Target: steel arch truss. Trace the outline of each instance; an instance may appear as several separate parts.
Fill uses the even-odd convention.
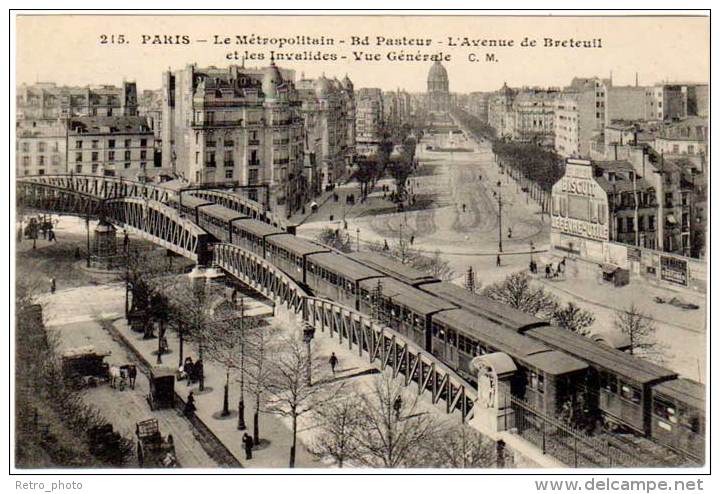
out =
[[[71,214],[86,217],[98,217],[102,208],[102,200],[90,194],[66,189],[65,187],[28,182],[18,182],[16,188],[16,200],[18,205],[43,211]]]
[[[390,367],[395,377],[399,374],[403,374],[405,386],[415,383],[419,394],[425,391],[430,392],[434,404],[441,400],[445,402],[446,413],[452,413],[458,409],[464,422],[472,416],[472,407],[477,398],[477,391],[474,386],[467,382],[433,356],[424,352],[421,348],[390,328],[385,327],[363,314],[335,302],[311,297],[306,297],[305,320],[319,331],[328,331],[331,338],[337,335],[339,344],[347,344],[349,349],[357,348],[358,355],[366,355],[371,363],[378,360],[382,369]]]
[[[176,210],[157,201],[140,198],[119,198],[105,201],[103,211],[105,219],[121,225],[133,233],[156,244],[199,263],[204,265],[209,259],[209,236],[206,232],[189,220],[180,216]]]
[[[303,303],[308,294],[291,278],[283,271],[262,258],[233,244],[225,243],[213,245],[213,265],[222,269],[267,297],[281,303],[286,303],[289,309],[299,313],[303,308]]]
[[[56,175],[40,175],[24,176],[17,179],[18,184],[31,183],[47,185],[86,194],[101,199],[107,199],[123,197],[141,197],[163,202],[176,193],[172,190],[153,184],[129,180],[118,177],[70,174],[58,174]]]

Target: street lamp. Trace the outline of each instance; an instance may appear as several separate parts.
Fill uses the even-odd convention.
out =
[[[240,315],[241,348],[240,381],[240,395],[238,405],[238,422],[237,426],[238,430],[246,430],[246,426],[244,414],[245,413],[244,396],[244,385],[245,365],[244,361],[245,357],[245,346],[244,323],[244,297],[240,297],[239,303]]]
[[[360,252],[360,229],[358,228],[356,229],[357,241],[357,251]]]
[[[311,375],[312,360],[311,353],[311,342],[314,337],[315,332],[315,328],[311,325],[309,323],[305,323],[303,327],[303,341],[305,342],[307,351],[307,358],[306,381],[308,386],[312,386]]]

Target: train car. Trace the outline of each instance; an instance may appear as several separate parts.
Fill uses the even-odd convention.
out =
[[[705,452],[705,388],[702,384],[683,378],[656,384],[652,390],[651,434],[653,439],[659,443],[678,451],[704,464]]]
[[[386,275],[394,278],[412,286],[416,286],[421,283],[438,282],[438,279],[414,268],[376,252],[355,252],[346,255],[351,258],[371,268],[379,271]]]
[[[230,229],[233,243],[263,258],[266,256],[266,238],[272,236],[286,233],[280,229],[260,221],[252,219],[240,219],[232,222]]]
[[[432,338],[432,353],[453,368],[462,376],[472,382],[476,382],[476,370],[470,367],[473,357],[490,353],[501,352],[511,357],[518,367],[518,372],[512,377],[511,388],[513,395],[522,399],[535,409],[552,414],[557,414],[564,403],[573,400],[577,384],[583,381],[588,368],[587,364],[581,360],[566,354],[479,316],[462,309],[454,309],[440,312],[432,316],[431,324]]]
[[[593,410],[597,409],[609,423],[625,426],[644,435],[650,435],[651,390],[654,385],[677,378],[677,373],[594,341],[586,337],[556,326],[544,326],[527,330],[525,334],[551,347],[578,358],[588,363],[593,371],[586,384],[588,404]]]
[[[477,293],[472,293],[460,286],[453,283],[441,281],[442,282],[424,283],[420,284],[418,288],[430,294],[464,308],[470,312],[485,318],[495,323],[517,331],[539,326],[547,325],[548,323],[530,315]]]
[[[367,267],[342,255],[332,252],[309,254],[306,259],[306,284],[319,296],[324,296],[355,309],[358,308],[359,281],[372,278],[383,278],[382,273]]]
[[[231,225],[234,220],[242,219],[247,217],[238,212],[216,204],[197,206],[198,225],[219,240],[223,242],[228,242],[232,243],[232,238],[230,234],[230,229]]]
[[[299,238],[294,235],[288,234],[277,234],[266,237],[266,259],[280,268],[297,282],[303,284],[307,283],[305,277],[307,256],[316,253],[330,252],[329,248],[313,242]]]
[[[181,193],[176,197],[171,197],[167,200],[167,204],[177,210],[183,215],[189,218],[197,224],[199,225],[198,208],[207,205],[213,204],[212,202],[196,197],[190,194],[185,194]]]
[[[430,323],[432,315],[444,310],[457,309],[454,305],[427,294],[393,278],[387,277],[362,280],[359,285],[359,310],[373,316],[410,339],[429,352],[431,347],[430,334]]]

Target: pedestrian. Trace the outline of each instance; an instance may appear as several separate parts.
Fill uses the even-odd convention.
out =
[[[499,253],[496,258],[496,266],[501,266],[501,259]]]
[[[135,390],[135,385],[137,374],[137,369],[135,365],[129,365],[128,368],[128,376],[129,382],[131,389]]]
[[[389,246],[386,239],[385,238],[384,243],[383,250],[386,251],[390,250],[389,249]]]
[[[183,366],[183,370],[185,377],[187,380],[187,386],[190,386],[194,377],[193,370],[194,365],[191,357],[187,356],[185,360]]]
[[[462,204],[462,211],[465,212],[466,212],[466,204]]]
[[[414,237],[415,239],[414,235],[411,235],[410,240],[410,244],[413,245],[414,243]]]
[[[204,366],[203,362],[201,358],[199,358],[195,363],[193,367],[196,374],[197,381],[201,384],[201,391],[202,389],[203,382],[204,376]]]
[[[512,228],[509,227],[508,230],[508,238],[512,238]]]
[[[50,229],[48,232],[48,241],[52,242],[53,241],[57,242],[56,241],[56,237],[54,231],[55,230]]]
[[[398,395],[394,401],[393,406],[393,407],[395,414],[396,419],[399,419],[400,413],[402,406],[402,399],[400,395]]]
[[[192,391],[188,394],[184,409],[184,413],[187,417],[191,417],[195,412],[196,409],[194,395]]]
[[[551,268],[549,264],[546,264],[545,271],[545,278],[550,278],[550,276]]]
[[[252,459],[252,451],[254,444],[253,438],[247,433],[244,433],[242,440],[246,456],[246,460],[248,460]]]
[[[56,290],[56,282],[55,278],[53,278],[51,279],[51,283],[50,290],[51,294],[54,294]]]
[[[338,359],[335,353],[333,352],[330,357],[329,360],[329,364],[330,364],[333,375],[335,375],[336,371],[336,367],[338,363]]]

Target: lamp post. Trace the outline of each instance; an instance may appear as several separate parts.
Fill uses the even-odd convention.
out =
[[[306,382],[308,386],[312,386],[312,378],[311,373],[312,363],[311,346],[311,342],[314,337],[315,329],[313,326],[308,323],[305,323],[303,329],[303,339],[306,345],[307,355]]]
[[[244,394],[245,354],[244,316],[244,297],[240,297],[239,303],[240,305],[240,324],[241,342],[240,387],[240,395],[238,405],[238,422],[237,426],[238,430],[246,430],[246,426],[244,414],[245,413]]]
[[[502,239],[502,208],[503,204],[502,199],[502,185],[499,179],[497,183],[498,191],[498,246],[499,252],[503,252]]]
[[[358,228],[356,229],[357,243],[357,252],[360,252],[360,229]]]

